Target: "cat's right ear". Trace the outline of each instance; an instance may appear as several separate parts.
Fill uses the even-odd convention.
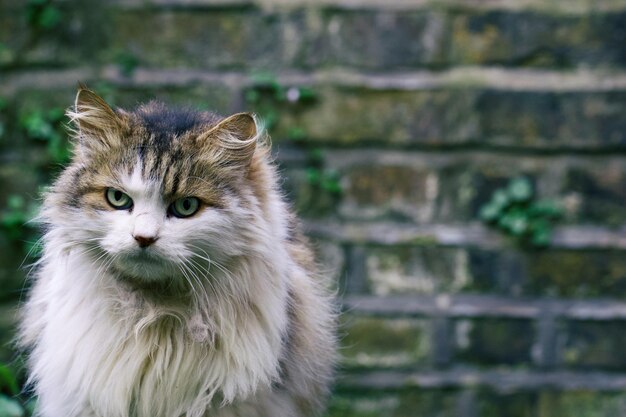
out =
[[[67,114],[74,126],[77,138],[81,149],[94,151],[97,150],[105,151],[119,144],[122,125],[122,121],[118,115],[102,98],[82,84],[79,84],[74,107],[68,110]]]

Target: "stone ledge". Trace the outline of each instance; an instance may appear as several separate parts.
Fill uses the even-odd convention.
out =
[[[626,320],[626,302],[599,299],[593,300],[575,300],[540,298],[520,298],[485,295],[454,295],[441,294],[432,296],[415,295],[411,296],[384,296],[386,297],[352,295],[344,297],[343,301],[344,309],[356,313],[372,315],[389,316],[401,315],[408,316],[445,317],[458,318],[483,317],[533,319],[539,319],[548,315],[553,318],[602,321],[619,320]]]
[[[590,70],[562,71],[506,69],[491,67],[458,67],[444,71],[425,71],[382,73],[360,73],[356,71],[340,70],[325,70],[313,72],[288,72],[275,74],[277,82],[284,85],[318,85],[379,91],[414,91],[454,89],[492,90],[521,92],[603,92],[626,91],[626,71]],[[118,86],[131,87],[155,86],[160,87],[186,87],[192,85],[218,83],[234,87],[246,87],[252,84],[253,80],[249,73],[230,71],[213,71],[186,69],[162,69],[136,68],[131,76],[123,76],[115,65],[102,67],[81,67],[56,70],[23,70],[4,73],[0,93],[9,96],[24,88],[58,88],[75,86],[78,81],[106,81]]]
[[[472,369],[450,369],[452,370],[415,372],[391,371],[374,371],[341,376],[338,381],[338,388],[357,389],[374,389],[378,390],[408,388],[457,388],[488,387],[500,392],[510,392],[518,390],[552,389],[563,390],[604,390],[609,391],[626,389],[626,374],[602,372],[584,372],[562,371],[546,372],[515,370],[488,370],[484,371]]]
[[[434,244],[444,246],[468,246],[484,248],[502,248],[506,242],[501,234],[478,223],[459,225],[435,224],[420,225],[385,222],[357,223],[322,222],[309,221],[305,225],[305,230],[311,235],[343,243],[364,244],[394,245],[413,244]],[[613,229],[597,226],[562,226],[555,229],[550,246],[555,248],[574,249],[626,249],[626,228]]]
[[[446,8],[454,9],[459,8],[483,10],[539,11],[569,15],[586,14],[592,12],[607,12],[624,10],[625,4],[619,0],[577,0],[565,2],[538,0],[115,0],[111,2],[119,7],[132,9],[151,8],[206,8],[245,7],[256,6],[264,9],[281,8],[286,8],[290,9],[308,7],[322,8],[327,7],[350,10],[359,9],[408,10],[416,10],[434,8],[438,9]]]

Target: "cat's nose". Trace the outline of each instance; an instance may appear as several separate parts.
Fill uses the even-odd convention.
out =
[[[133,237],[141,248],[145,248],[153,244],[159,238],[155,237],[149,237],[138,235],[134,235]]]
[[[157,241],[159,233],[160,223],[159,218],[156,217],[147,212],[136,214],[133,230],[131,233],[133,237],[141,248],[145,248],[151,245]]]

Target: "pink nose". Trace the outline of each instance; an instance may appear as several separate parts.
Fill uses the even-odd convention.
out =
[[[147,237],[139,235],[135,236],[133,236],[136,241],[141,248],[145,248],[153,244],[158,239],[155,237]]]

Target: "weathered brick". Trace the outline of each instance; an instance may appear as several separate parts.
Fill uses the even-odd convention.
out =
[[[624,415],[626,408],[626,397],[620,392],[584,391],[577,390],[573,391],[534,390],[509,393],[500,392],[490,389],[479,389],[474,393],[476,406],[475,414],[468,414],[484,417],[611,417]]]
[[[314,39],[313,48],[305,48],[302,53],[303,61],[311,65],[327,65],[350,66],[369,69],[394,69],[429,66],[436,67],[459,65],[495,65],[538,67],[573,67],[581,65],[624,66],[626,57],[620,47],[625,38],[626,12],[588,14],[570,16],[539,12],[497,10],[480,12],[465,8],[439,11],[336,11],[330,10],[315,19],[316,25],[306,26],[304,38]]]
[[[336,89],[328,88],[318,88],[319,98],[316,103],[304,109],[282,114],[277,127],[277,139],[288,137],[289,130],[297,127],[304,130],[307,140],[320,143],[330,143],[353,144],[362,142],[397,144],[451,144],[466,143],[480,136],[479,123],[480,115],[473,110],[478,98],[478,92],[469,90],[449,91],[381,91],[346,88]]]
[[[613,163],[595,167],[586,170],[579,167],[572,167],[567,170],[564,191],[569,199],[576,202],[581,218],[592,222],[598,222],[619,225],[626,221],[626,212],[624,208],[626,200],[626,167],[622,164]]]
[[[60,20],[58,24],[50,28],[42,27],[27,21],[28,9],[36,3],[21,2],[21,6],[11,5],[0,5],[0,43],[4,47],[0,51],[0,67],[41,66],[52,66],[83,65],[94,58],[96,52],[104,48],[106,44],[109,14],[103,2],[83,2],[72,0],[60,2],[50,2],[60,15]],[[75,41],[80,38],[80,42]]]
[[[482,417],[534,417],[538,415],[536,413],[539,393],[534,392],[501,393],[491,390],[484,389],[478,391],[476,395],[476,399],[478,415]]]
[[[545,92],[525,92],[485,91],[477,102],[474,110],[480,114],[482,135],[493,144],[535,147],[622,146],[626,144],[626,122],[622,116],[623,112],[626,107],[626,92],[589,93],[569,92],[565,93]]]
[[[451,63],[475,65],[482,64],[516,65],[538,67],[573,67],[583,65],[621,66],[626,64],[626,54],[620,46],[626,39],[626,12],[587,14],[575,16],[566,16],[535,12],[490,11],[483,13],[458,13],[453,16],[451,25],[450,58]]]
[[[302,47],[294,58],[295,65],[312,66],[349,66],[366,69],[380,69],[440,66],[444,64],[448,29],[447,19],[444,13],[432,11],[407,11],[403,12],[391,11],[357,10],[345,11],[328,9],[311,16],[311,11],[303,15],[299,29],[304,28]]]
[[[469,273],[467,253],[463,249],[444,248],[433,246],[403,246],[399,247],[374,247],[368,248],[366,259],[368,287],[373,294],[380,295],[415,293],[417,294],[454,293],[462,291],[470,284],[471,277]]]
[[[527,259],[527,268],[529,279],[526,293],[533,294],[573,297],[626,297],[626,253],[622,251],[578,251],[550,250],[536,253]]]
[[[3,6],[0,22],[0,38],[15,55],[3,64],[78,64],[86,60],[121,63],[122,56],[131,56],[143,65],[212,68],[354,67],[372,70],[483,64],[533,67],[622,66],[626,63],[626,55],[622,50],[626,12],[617,12],[570,16],[539,12],[497,11],[478,12],[470,8],[398,10],[343,10],[330,7],[263,10],[252,6],[200,8],[122,8],[110,5],[71,1],[56,3],[63,14],[62,24],[52,30],[41,33],[27,26],[23,8]],[[78,37],[82,42],[71,42]]]
[[[466,287],[468,291],[473,291],[485,293],[496,293],[506,295],[522,295],[527,292],[528,284],[528,255],[514,249],[491,250],[471,249],[468,252],[468,266],[470,278],[468,287]]]
[[[334,213],[340,200],[340,196],[335,193],[327,192],[316,183],[311,180],[308,168],[291,168],[283,171],[284,175],[284,181],[281,186],[285,190],[287,198],[292,202],[292,205],[297,212],[304,217],[320,217]]]
[[[282,17],[274,14],[264,15],[254,8],[214,10],[207,12],[189,10],[155,11],[138,10],[118,12],[113,15],[113,24],[115,31],[110,35],[111,39],[108,50],[102,51],[103,58],[114,59],[115,55],[121,51],[132,55],[142,66],[169,67],[236,68],[264,67],[273,68],[281,64],[284,44],[281,34]]]
[[[623,348],[626,343],[626,322],[617,321],[611,322],[577,321],[568,321],[562,325],[558,339],[562,363],[567,366],[581,368],[604,368],[614,370],[626,368],[626,358],[623,353]]]
[[[419,223],[449,223],[478,220],[481,208],[489,201],[496,190],[506,186],[513,177],[524,176],[534,184],[535,200],[549,200],[561,207],[564,215],[560,222],[573,223],[590,222],[613,225],[626,221],[626,215],[622,208],[626,203],[626,197],[622,185],[626,180],[623,156],[611,155],[589,158],[582,156],[517,156],[478,151],[459,154],[442,152],[359,150],[326,151],[327,168],[339,173],[343,191],[337,210],[344,218],[364,220],[386,219]]]
[[[626,395],[620,392],[573,391],[558,392],[552,391],[540,392],[538,403],[538,409],[536,415],[539,417],[613,417],[626,415]]]
[[[457,394],[455,390],[434,389],[402,390],[394,392],[383,392],[377,391],[367,392],[343,392],[333,397],[326,417],[377,417],[381,416],[398,417],[416,416],[425,417],[459,417]]]
[[[626,110],[626,92],[561,92],[485,90],[467,87],[445,90],[399,91],[319,88],[319,101],[313,105],[282,114],[277,127],[278,139],[286,138],[290,129],[298,128],[306,132],[306,139],[313,142],[352,144],[362,142],[393,144],[448,145],[473,144],[538,148],[624,146],[626,142],[626,122],[621,116]]]
[[[363,317],[344,314],[342,317],[343,321],[341,332],[345,335],[341,338],[342,347],[341,351],[343,364],[347,366],[364,366],[393,367],[427,363],[430,354],[429,331],[430,326],[428,320],[394,318],[394,319]]]
[[[397,219],[414,219],[421,222],[426,222],[434,217],[435,204],[438,193],[438,178],[433,172],[409,166],[400,166],[386,165],[378,166],[354,166],[342,176],[343,197],[338,212],[346,218],[371,218],[389,217]]]
[[[533,346],[535,342],[535,326],[531,320],[505,319],[466,319],[456,320],[454,326],[454,340],[456,351],[456,358],[464,362],[489,365],[499,364],[520,365],[530,363]]]
[[[470,249],[468,253],[468,266],[470,278],[466,287],[467,291],[492,292],[514,296],[525,295],[554,296],[583,298],[588,297],[626,297],[626,260],[623,251],[546,249],[541,251],[526,252],[512,249],[493,250],[479,249]]]

